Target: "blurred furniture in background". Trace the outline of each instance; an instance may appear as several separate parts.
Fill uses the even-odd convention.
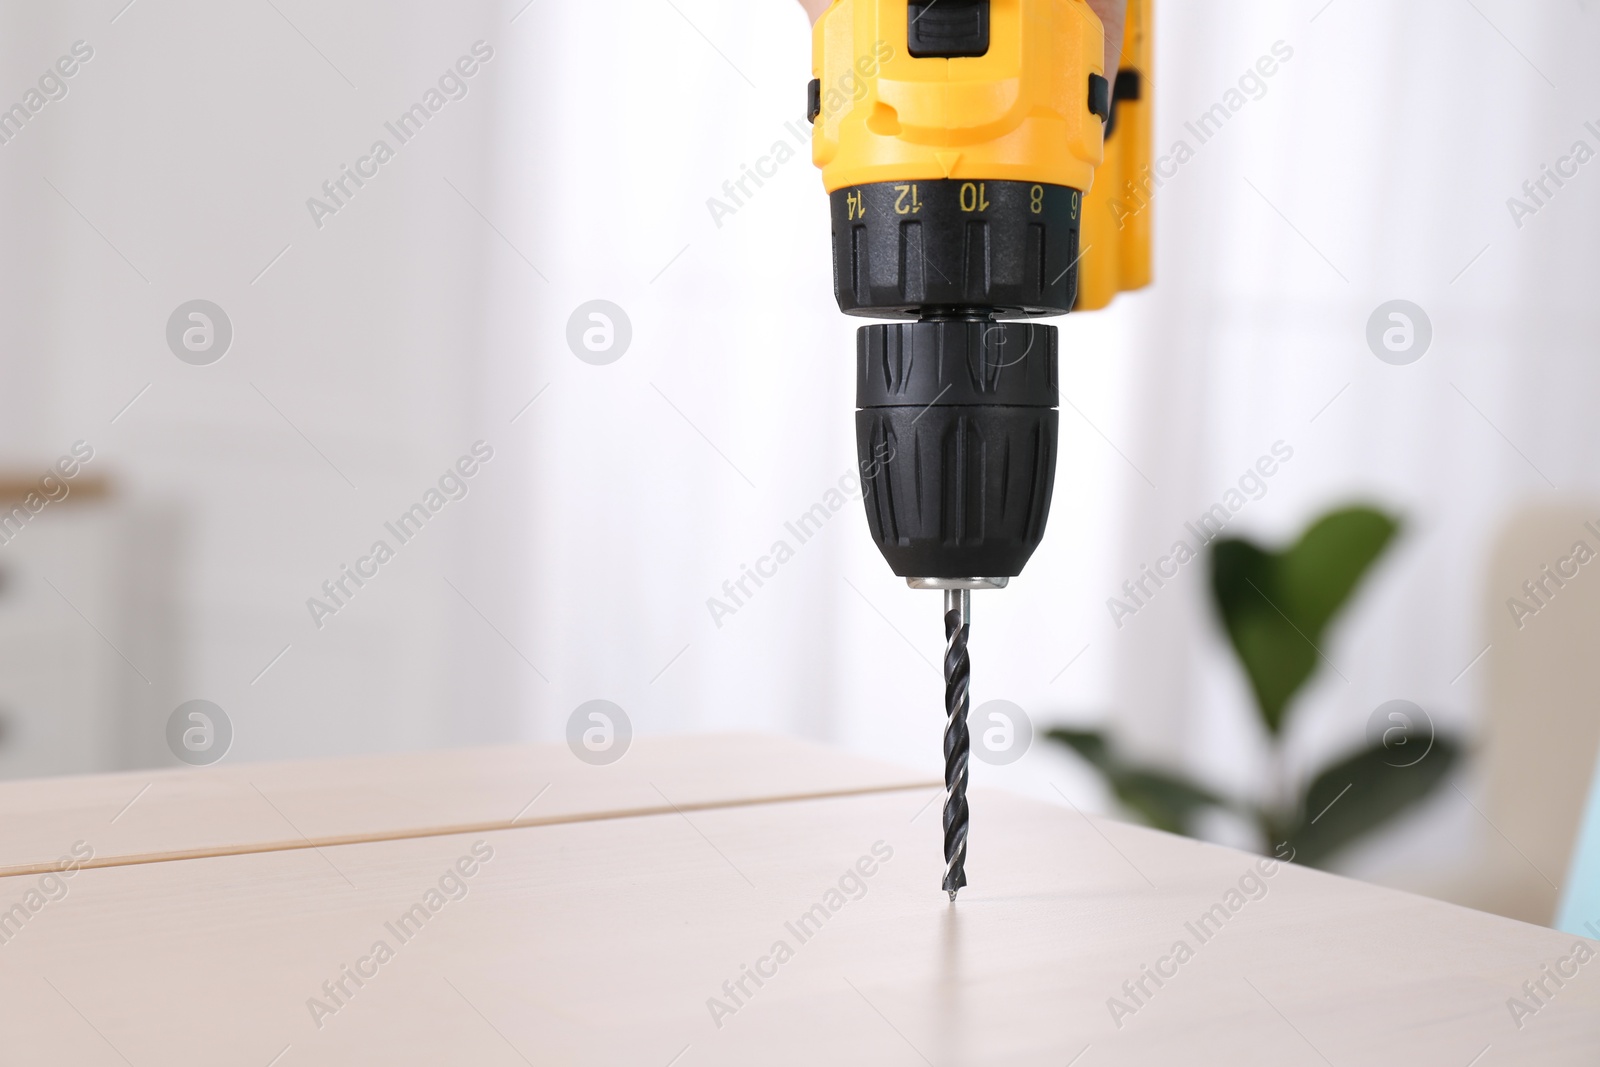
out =
[[[1486,591],[1490,624],[1484,753],[1486,858],[1480,907],[1546,925],[1554,920],[1560,881],[1568,867],[1600,746],[1600,657],[1594,655],[1600,620],[1600,503],[1574,502],[1526,507],[1507,522],[1492,554]]]
[[[1587,808],[1564,889],[1562,909],[1556,924],[1559,929],[1593,938],[1600,938],[1600,766],[1597,766]]]
[[[167,689],[152,679],[170,679],[174,652],[173,613],[163,607],[170,592],[163,537],[114,494],[106,476],[85,472],[65,483],[69,491],[25,519],[13,512],[33,493],[35,507],[41,499],[39,469],[0,470],[0,778],[78,773],[168,762],[161,733]]]
[[[1484,590],[1487,627],[1486,715],[1478,762],[1483,787],[1477,858],[1452,884],[1427,891],[1458,903],[1541,924],[1554,923],[1561,883],[1571,860],[1600,745],[1600,721],[1595,694],[1600,694],[1600,658],[1593,653],[1600,626],[1600,506],[1576,501],[1524,507],[1505,524],[1491,554]]]

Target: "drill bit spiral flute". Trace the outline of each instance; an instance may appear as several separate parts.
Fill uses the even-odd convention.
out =
[[[813,156],[830,196],[835,295],[843,313],[892,321],[862,326],[857,335],[857,443],[870,531],[890,566],[914,588],[942,590],[946,602],[944,880],[951,901],[966,883],[970,603],[972,590],[1005,588],[1042,540],[1051,499],[1057,452],[1058,330],[1031,320],[1106,304],[1118,290],[1140,287],[1148,281],[1149,117],[1140,86],[1148,57],[1146,0],[1131,0],[1121,70],[1113,83],[1105,77],[1102,26],[1085,0],[836,0],[814,26],[808,116],[813,124]],[[1098,166],[1102,194],[1086,199]]]
[[[959,890],[966,884],[965,867],[968,810],[966,798],[970,744],[968,725],[970,666],[967,650],[967,635],[970,623],[970,590],[945,591],[945,624],[947,648],[944,664],[946,713],[947,717],[944,740],[946,801],[943,816],[946,871],[942,885],[953,903]]]

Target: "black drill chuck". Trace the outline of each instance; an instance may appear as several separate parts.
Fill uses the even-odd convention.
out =
[[[854,315],[917,320],[864,326],[858,332],[857,438],[869,528],[895,573],[908,579],[1007,578],[1017,576],[1043,537],[1052,491],[1057,450],[1058,332],[1052,325],[1005,320],[1067,312],[1076,298],[1080,191],[1030,182],[933,182],[868,184],[832,193],[835,290],[841,310]]]
[[[1047,325],[979,319],[946,319],[865,326],[858,333],[857,439],[869,529],[895,574],[910,578],[1012,577],[1018,575],[1042,538],[1051,499],[1057,451],[1057,329]]]

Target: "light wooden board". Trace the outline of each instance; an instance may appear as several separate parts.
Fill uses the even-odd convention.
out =
[[[1600,1056],[1600,960],[1592,960],[1518,1029],[1506,1002],[1573,947],[1568,935],[1298,868],[1282,866],[1203,943],[1188,926],[1239,886],[1258,858],[985,790],[974,793],[971,885],[952,908],[940,891],[939,809],[932,789],[766,805],[83,871],[0,949],[0,1026],[9,1062],[97,1065],[590,1065],[1045,1065],[1081,1067],[1170,1064],[1234,1067],[1593,1065]],[[480,840],[494,855],[403,944],[390,927]],[[371,950],[382,939],[395,953],[318,1028],[307,1003]],[[803,940],[790,927],[880,843],[894,852]],[[1119,1025],[1107,1004],[1182,940],[1194,952]],[[718,1026],[707,1005],[780,942],[794,952]],[[34,879],[0,878],[0,908]]]
[[[291,763],[233,765],[0,783],[0,874],[43,873],[78,846],[92,851],[91,867],[252,851],[267,851],[634,814],[937,784],[936,776],[852,757],[792,739],[754,735],[689,738],[636,738],[622,759],[605,767],[580,762],[564,744],[508,746]]]

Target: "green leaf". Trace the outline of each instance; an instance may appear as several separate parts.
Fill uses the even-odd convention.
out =
[[[1208,790],[1179,776],[1153,768],[1126,766],[1109,778],[1113,792],[1122,803],[1142,815],[1149,825],[1174,833],[1188,833],[1192,821],[1199,812],[1208,808],[1226,806],[1226,802]]]
[[[1075,751],[1084,759],[1097,768],[1105,771],[1111,760],[1109,743],[1105,736],[1097,731],[1076,730],[1058,726],[1048,731],[1045,736],[1049,739],[1066,745]]]
[[[1330,513],[1309,527],[1297,542],[1283,551],[1272,551],[1240,538],[1220,539],[1213,544],[1211,559],[1213,597],[1221,620],[1249,680],[1262,720],[1272,734],[1280,734],[1288,704],[1316,670],[1326,629],[1398,531],[1397,521],[1372,508],[1352,507]]]
[[[1423,756],[1403,765],[1397,750],[1378,744],[1353,754],[1319,774],[1307,788],[1298,819],[1285,834],[1295,854],[1295,862],[1322,868],[1338,851],[1421,801],[1441,783],[1461,758],[1462,746],[1447,737],[1435,737]]]
[[[1305,629],[1321,634],[1398,532],[1398,521],[1376,510],[1362,506],[1329,513],[1308,529],[1297,544],[1281,557],[1281,586],[1288,602],[1284,610]]]
[[[1077,730],[1057,727],[1046,732],[1047,738],[1070,747],[1100,772],[1119,801],[1144,819],[1147,824],[1173,833],[1188,833],[1193,816],[1205,808],[1226,806],[1227,802],[1209,791],[1172,772],[1124,761],[1104,734],[1097,731]]]

